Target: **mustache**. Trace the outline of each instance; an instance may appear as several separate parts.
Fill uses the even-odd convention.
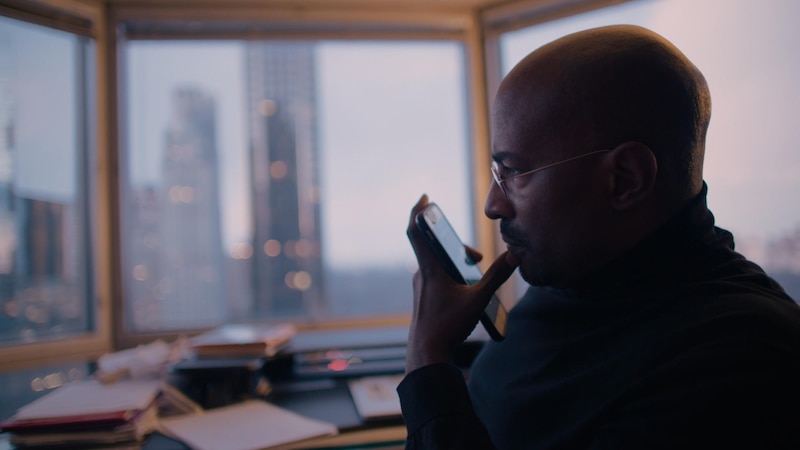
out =
[[[500,223],[500,231],[504,238],[508,242],[515,243],[519,243],[524,242],[523,233],[522,233],[511,225],[511,223],[504,218]]]

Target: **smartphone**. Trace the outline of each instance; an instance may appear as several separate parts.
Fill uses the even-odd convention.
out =
[[[477,283],[483,276],[482,271],[469,256],[463,243],[442,211],[435,203],[431,203],[416,216],[416,225],[420,228],[450,276],[457,281],[469,285]],[[505,336],[507,317],[507,311],[495,294],[493,296],[481,315],[480,321],[492,339],[496,341],[502,340]]]

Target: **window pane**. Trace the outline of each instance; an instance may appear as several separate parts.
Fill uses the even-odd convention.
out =
[[[316,319],[409,312],[411,304],[411,280],[415,259],[404,233],[409,210],[424,191],[444,207],[466,240],[472,239],[468,195],[468,164],[462,47],[454,42],[290,42],[132,41],[127,43],[127,145],[123,228],[126,314],[129,331],[165,330],[209,326],[228,321],[255,319]]]
[[[0,17],[0,344],[38,341],[92,330],[94,313],[91,306],[88,278],[87,226],[85,161],[88,150],[84,141],[89,134],[82,106],[90,103],[84,97],[84,57],[88,41],[70,34]]]
[[[2,421],[10,418],[23,406],[70,382],[89,379],[96,365],[81,361],[53,365],[49,364],[30,369],[0,372],[0,417]],[[8,449],[2,445],[4,441],[0,438],[0,449]]]
[[[800,16],[800,3],[791,0],[767,2],[755,0],[640,0],[506,34],[501,41],[503,71],[508,72],[525,54],[544,43],[568,33],[596,26],[624,23],[641,25],[662,34],[684,52],[706,76],[712,94],[713,112],[707,140],[705,178],[709,186],[709,207],[714,212],[718,225],[734,233],[738,250],[761,265],[782,284],[796,300],[800,299],[800,210],[797,206],[800,189],[800,131],[795,122],[800,113],[800,89],[796,86],[800,75],[800,55],[796,48],[800,33],[795,20]]]

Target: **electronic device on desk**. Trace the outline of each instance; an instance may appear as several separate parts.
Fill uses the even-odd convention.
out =
[[[284,378],[271,378],[273,388],[269,398],[272,402],[305,415],[334,423],[344,432],[402,423],[396,388],[404,374],[408,331],[407,327],[378,328],[299,333],[285,351],[291,358],[292,368]],[[475,356],[490,337],[482,327],[476,327],[475,331],[457,351],[454,361],[457,366],[467,371]]]
[[[283,378],[295,381],[328,378],[345,378],[381,374],[402,373],[404,369],[408,327],[384,327],[338,330],[310,331],[298,333],[282,353],[291,357],[291,366],[288,373],[283,373]],[[274,365],[282,361],[268,361],[268,370],[275,374]]]
[[[309,417],[334,423],[342,431],[353,431],[380,426],[386,423],[366,420],[361,416],[354,403],[348,384],[348,380],[369,376],[398,375],[404,373],[408,327],[402,326],[339,330],[307,331],[299,332],[278,358],[268,360],[265,368],[272,385],[269,401]],[[396,424],[402,424],[400,416],[393,419]],[[292,365],[286,366],[286,357]]]
[[[293,373],[295,379],[301,379],[325,377],[350,378],[350,377],[383,374],[399,373],[404,372],[406,351],[406,345],[371,348],[333,348],[333,349],[308,352],[295,355]]]

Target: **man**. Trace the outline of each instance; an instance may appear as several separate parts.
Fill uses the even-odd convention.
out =
[[[702,73],[676,48],[656,33],[634,26],[611,26],[575,33],[541,47],[522,60],[500,84],[493,109],[492,171],[495,181],[487,195],[485,213],[498,221],[508,251],[496,259],[479,284],[467,287],[451,281],[414,224],[413,217],[429,202],[425,195],[412,210],[408,233],[420,266],[414,280],[414,304],[405,377],[398,390],[408,431],[407,448],[519,449],[800,448],[800,309],[778,284],[733,249],[732,235],[714,225],[702,176],[705,134],[710,120],[710,94]],[[487,343],[470,370],[468,387],[461,372],[450,364],[453,352],[474,327],[484,304],[517,267],[531,288],[510,313],[506,340]]]

